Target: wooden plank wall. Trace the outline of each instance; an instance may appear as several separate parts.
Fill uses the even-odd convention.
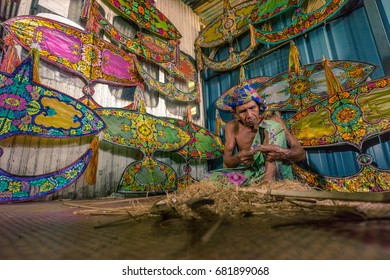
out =
[[[20,135],[0,141],[0,148],[4,151],[0,159],[0,167],[8,172],[18,175],[30,176],[43,174],[55,171],[65,167],[80,157],[88,148],[94,136],[71,139],[53,139],[25,136]],[[42,198],[39,200],[68,199],[81,199],[103,197],[108,196],[115,192],[123,171],[131,163],[137,160],[142,156],[140,152],[134,149],[118,146],[102,141],[99,147],[99,159],[97,179],[96,185],[86,185],[83,176],[73,184],[63,190]],[[194,42],[200,29],[198,18],[189,7],[178,0],[157,0],[156,7],[170,19],[183,35],[180,46],[182,51],[194,57]],[[40,66],[41,83],[66,93],[76,98],[80,98],[82,94],[81,90],[84,85],[83,81],[74,75],[65,75],[53,66],[41,61]],[[121,107],[125,105],[114,98],[104,98],[109,95],[107,85],[96,85],[95,94],[103,107]],[[175,115],[167,111],[166,104],[170,101],[159,95],[157,107],[147,107],[147,112],[154,115],[177,118],[181,119],[182,115]],[[206,171],[206,164],[195,162],[193,168],[193,176],[197,178],[203,177]],[[29,14],[31,0],[25,0],[21,2],[18,14]],[[161,160],[173,165],[179,175],[182,174],[181,165],[165,157]],[[200,118],[193,122],[204,127],[204,114],[201,106]],[[110,19],[110,11],[107,11],[107,18]],[[181,112],[185,110],[184,102]],[[21,52],[21,56],[25,55],[25,52]]]

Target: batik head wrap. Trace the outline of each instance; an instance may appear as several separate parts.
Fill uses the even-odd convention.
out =
[[[266,102],[251,85],[247,84],[245,84],[245,85],[241,87],[237,87],[231,95],[227,96],[226,100],[226,104],[233,109],[237,106],[239,106],[253,100],[254,101],[259,105],[260,109],[260,111],[265,111],[267,107]]]

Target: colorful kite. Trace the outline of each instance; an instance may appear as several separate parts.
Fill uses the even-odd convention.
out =
[[[284,111],[298,111],[307,107],[327,97],[328,93],[327,81],[323,63],[318,61],[317,63],[308,64],[301,67],[299,73],[293,73],[287,71],[271,78],[259,86],[257,92],[266,99],[269,109]],[[376,67],[367,63],[339,60],[341,61],[330,61],[330,68],[336,78],[337,78],[343,89],[349,89],[365,81],[372,73]]]
[[[5,73],[0,73],[0,140],[15,135],[30,135],[43,137],[62,138],[79,137],[98,133],[106,127],[101,118],[85,105],[71,97],[33,81],[34,74],[33,59],[29,55],[11,74]],[[93,154],[93,150],[91,147],[84,155],[69,166],[55,172],[38,176],[19,176],[0,169],[0,201],[6,201],[30,199],[57,191],[68,186],[80,177],[86,168]]]
[[[355,175],[343,177],[333,177],[317,174],[306,170],[294,164],[293,165],[293,169],[298,178],[307,182],[312,186],[321,188],[328,191],[349,192],[375,192],[390,191],[390,170],[385,170],[372,166],[372,156],[365,154],[361,154],[357,159],[361,167],[358,173]]]
[[[175,171],[168,165],[155,159],[152,154],[157,151],[173,151],[181,148],[189,142],[190,136],[186,133],[177,127],[164,120],[146,113],[144,106],[141,106],[140,111],[132,111],[121,109],[97,109],[96,111],[103,119],[108,126],[104,133],[104,140],[115,144],[138,149],[145,155],[142,160],[131,163],[124,171],[118,187],[118,192],[123,193],[135,193],[160,192],[171,191],[177,189],[177,176]]]
[[[170,118],[166,118],[168,122],[178,127],[189,134],[191,139],[185,146],[176,151],[176,153],[182,156],[185,160],[185,165],[183,169],[185,173],[183,176],[178,179],[179,189],[182,189],[193,183],[197,181],[196,179],[191,176],[191,171],[190,160],[195,159],[206,160],[220,158],[223,154],[223,144],[221,138],[215,135],[208,130],[202,127],[195,124],[189,120],[181,120]]]
[[[197,71],[195,64],[195,60],[192,57],[188,55],[183,52],[180,52],[179,58],[177,62],[173,61],[157,63],[157,64],[169,73],[169,76],[174,77],[179,77],[186,80],[190,82],[198,82]]]
[[[223,0],[224,9],[223,13],[215,18],[200,32],[198,37],[195,42],[195,45],[204,48],[210,48],[218,46],[226,43],[227,42],[232,42],[235,38],[249,30],[249,25],[247,24],[246,19],[249,14],[255,6],[257,1],[252,0],[241,3],[232,8],[228,0]]]
[[[331,97],[323,100],[299,112],[290,118],[287,123],[293,133],[305,147],[313,147],[334,145],[338,145],[346,143],[361,149],[363,142],[367,139],[390,130],[390,77],[367,82],[349,90],[338,93]]]
[[[32,199],[58,191],[68,186],[77,180],[85,170],[92,157],[92,151],[90,148],[88,151],[72,164],[58,171],[38,176],[20,176],[9,173],[0,168],[0,202]]]
[[[198,50],[198,58],[200,55],[200,58],[205,66],[211,70],[216,71],[226,71],[231,70],[237,67],[243,63],[251,54],[257,47],[257,46],[258,45],[254,44],[249,45],[246,49],[242,51],[236,52],[233,46],[229,46],[229,53],[226,59],[219,61],[214,60],[208,56],[203,53],[199,48]]]
[[[27,134],[36,136],[55,137],[77,137],[95,134],[104,129],[105,125],[101,118],[97,115],[89,108],[82,103],[71,97],[65,94],[37,83],[33,79],[33,59],[29,55],[14,71],[12,74],[4,73],[0,73],[0,139],[15,135]]]
[[[232,8],[228,0],[223,0],[224,9],[223,14],[220,15],[213,20],[205,29],[201,31],[195,43],[197,51],[198,60],[202,62],[198,63],[203,66],[203,64],[210,69],[216,71],[225,71],[233,69],[243,63],[257,47],[257,43],[254,36],[253,29],[251,26],[246,23],[246,18],[251,11],[255,6],[256,1],[249,1],[239,4]],[[227,58],[221,61],[212,60],[213,53],[209,56],[203,53],[202,48],[214,48],[227,43],[229,44],[229,52]],[[236,51],[232,44],[234,39],[246,32],[251,27],[251,44],[245,49],[241,51]]]
[[[375,136],[390,132],[390,77],[380,79],[367,82],[349,90],[337,93],[333,96],[303,110],[291,117],[287,123],[293,133],[304,147],[312,147],[342,145],[352,145],[358,149],[359,154],[356,160],[361,167],[357,174],[341,178],[319,175],[296,166],[295,171],[298,177],[305,180],[314,186],[318,186],[326,190],[333,190],[347,192],[385,191],[390,189],[390,171],[378,168],[374,163],[373,157],[363,150],[364,143]]]
[[[168,62],[174,60],[175,49],[175,45],[152,36],[146,34],[141,32],[137,32],[137,38],[131,38],[127,36],[122,33],[103,16],[96,7],[97,3],[95,1],[91,7],[91,12],[90,16],[94,17],[98,24],[105,32],[109,37],[117,42],[127,50],[135,54],[156,62]]]
[[[160,93],[172,99],[180,101],[185,102],[195,101],[199,99],[199,93],[196,81],[191,81],[193,80],[183,78],[184,75],[188,76],[192,78],[196,78],[195,74],[192,72],[192,68],[180,68],[167,63],[164,65],[168,68],[163,68],[168,72],[167,77],[167,81],[161,82],[155,78],[145,70],[141,63],[136,64],[138,71],[144,80],[146,84]],[[177,88],[175,84],[176,79],[178,79],[182,82],[183,80],[187,85],[190,91],[183,91]],[[179,71],[181,69],[190,70],[190,71]],[[163,64],[158,64],[161,66]]]
[[[171,39],[176,40],[182,38],[180,33],[173,24],[169,21],[167,17],[163,14],[147,0],[103,0],[112,7],[123,16],[131,21],[135,23],[141,28],[160,36]]]
[[[128,86],[136,86],[142,84],[142,80],[137,71],[135,66],[136,56],[127,53],[93,34],[59,22],[41,17],[35,16],[19,16],[6,21],[2,24],[12,37],[21,45],[28,50],[34,46],[39,48],[41,58],[59,67],[82,77],[87,83],[83,90],[84,94],[91,100],[94,92],[92,84],[98,82],[108,84]]]
[[[263,1],[258,1],[257,5],[254,7],[247,18],[247,21],[253,23],[261,23],[266,21],[281,14],[285,13],[289,10],[296,10],[302,5],[305,0],[273,0],[275,1],[261,0]]]
[[[275,44],[290,40],[311,30],[327,20],[337,13],[349,0],[325,0],[317,1],[295,0],[264,0],[258,2],[257,6],[253,9],[251,13],[247,18],[247,22],[255,27],[256,40],[267,45],[267,43]],[[289,19],[286,24],[280,24],[286,22],[286,18]]]

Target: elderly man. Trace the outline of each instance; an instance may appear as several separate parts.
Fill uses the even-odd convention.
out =
[[[249,85],[245,85],[242,87],[237,88],[227,101],[227,105],[231,107],[235,119],[227,123],[225,131],[224,165],[228,168],[212,171],[205,178],[225,183],[231,183],[242,186],[261,182],[285,179],[293,179],[292,169],[289,163],[305,159],[305,152],[303,148],[297,140],[289,131],[282,120],[277,116],[266,117],[265,111],[267,107],[264,99],[260,97],[256,90]]]

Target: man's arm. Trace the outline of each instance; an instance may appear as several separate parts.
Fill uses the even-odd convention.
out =
[[[231,168],[235,167],[241,164],[243,164],[247,166],[251,165],[254,159],[253,157],[256,151],[251,150],[247,151],[243,150],[234,155],[234,151],[237,145],[236,139],[236,135],[238,130],[238,124],[234,121],[227,123],[225,130],[225,134],[224,157],[224,163],[226,167]]]
[[[286,160],[296,162],[306,159],[306,155],[305,151],[302,146],[299,142],[291,133],[286,126],[282,119],[278,117],[274,116],[272,119],[279,122],[282,126],[284,130],[286,138],[287,143],[289,147],[287,148],[283,148],[277,145],[263,145],[260,147],[260,151],[263,152],[266,159],[271,161],[278,160]]]
[[[224,156],[224,162],[225,166],[231,168],[231,167],[235,167],[240,164],[240,160],[238,156],[233,154],[236,146],[235,132],[237,129],[236,125],[234,123],[230,122],[226,124],[225,131],[225,135]]]
[[[286,139],[289,146],[289,147],[286,152],[286,159],[290,161],[296,162],[304,160],[306,158],[306,154],[305,151],[302,146],[298,141],[291,133],[289,130],[285,129],[286,133]]]

